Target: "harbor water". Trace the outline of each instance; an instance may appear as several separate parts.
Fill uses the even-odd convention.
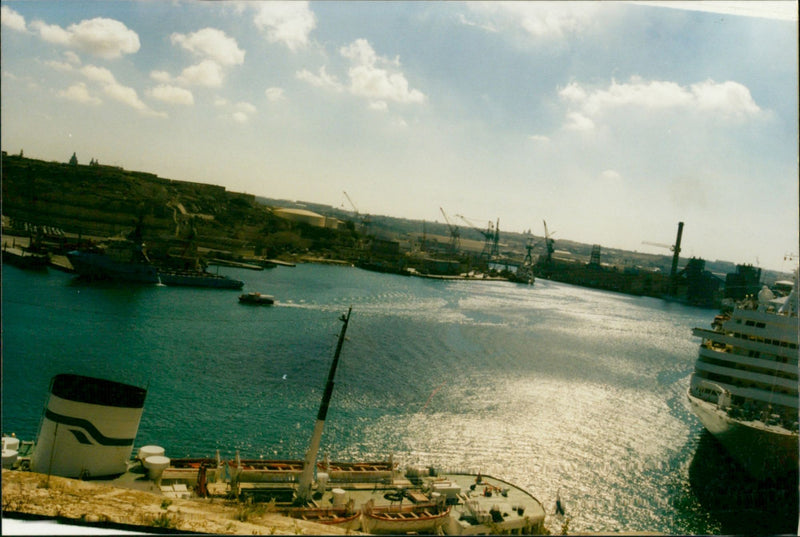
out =
[[[275,306],[239,305],[237,291],[88,283],[59,271],[31,272],[2,267],[3,432],[34,440],[42,417],[51,377],[61,372],[93,376],[144,386],[148,391],[135,445],[163,445],[168,456],[213,456],[218,449],[223,457],[303,458],[309,439],[341,324],[338,317],[353,307],[321,449],[332,461],[384,460],[391,456],[400,463],[491,474],[528,489],[551,514],[558,494],[566,507],[570,532],[658,532],[674,534],[789,533],[797,532],[797,479],[763,484],[750,483],[690,413],[685,394],[699,344],[690,329],[709,325],[716,312],[655,299],[604,292],[538,279],[534,286],[492,281],[442,281],[375,273],[345,266],[303,265],[256,272],[226,267],[218,270],[245,282],[244,290],[275,295]],[[560,534],[562,521],[548,515],[549,530]]]

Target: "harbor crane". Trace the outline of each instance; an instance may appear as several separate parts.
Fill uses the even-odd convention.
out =
[[[555,234],[555,231],[551,233],[549,231],[545,220],[543,220],[545,235],[546,257],[546,261],[548,264],[552,262],[552,255],[555,251],[554,242],[551,235]]]
[[[356,218],[360,219],[361,224],[363,229],[365,233],[371,223],[369,215],[361,215],[358,209],[346,191],[343,191],[344,195],[353,209],[355,214]]]
[[[499,217],[497,220],[497,224],[495,227],[490,220],[486,230],[482,230],[463,215],[456,215],[471,227],[483,235],[485,240],[484,246],[480,255],[482,258],[485,254],[487,261],[499,256]]]
[[[444,218],[449,230],[450,236],[450,241],[449,248],[452,255],[456,255],[459,249],[460,243],[460,231],[457,226],[451,223],[451,222],[444,211],[442,207],[439,208]]]
[[[526,234],[527,236],[526,245],[525,243],[526,254],[523,260],[523,266],[533,266],[532,251],[538,243],[535,244],[533,237],[529,229]]]
[[[684,224],[683,222],[678,222],[678,230],[675,243],[674,245],[670,245],[659,243],[643,241],[642,244],[667,248],[674,253],[673,254],[670,276],[670,294],[674,297],[677,293],[678,273],[677,269],[678,267],[683,228]]]

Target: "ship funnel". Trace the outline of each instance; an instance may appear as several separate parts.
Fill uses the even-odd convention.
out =
[[[51,380],[50,394],[45,410],[31,464],[31,471],[72,478],[105,477],[121,474],[126,471],[141,417],[146,393],[145,389],[117,382],[72,374],[59,374]]]

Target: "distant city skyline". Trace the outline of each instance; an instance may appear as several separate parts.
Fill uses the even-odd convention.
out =
[[[673,244],[679,220],[685,223],[681,256],[754,264],[771,270],[792,271],[798,262],[798,99],[797,2],[226,2],[4,2],[2,9],[1,148],[11,154],[67,162],[74,151],[80,163],[99,162],[179,180],[208,183],[269,198],[306,201],[350,209],[345,190],[362,213],[443,222],[439,208],[482,225],[499,218],[501,231],[544,233],[542,220],[564,240],[663,255],[664,249],[643,242]]]

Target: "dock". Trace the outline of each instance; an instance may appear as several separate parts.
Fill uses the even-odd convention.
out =
[[[209,265],[225,266],[230,267],[239,268],[258,271],[264,270],[263,266],[255,264],[228,260],[213,258],[208,261]]]

